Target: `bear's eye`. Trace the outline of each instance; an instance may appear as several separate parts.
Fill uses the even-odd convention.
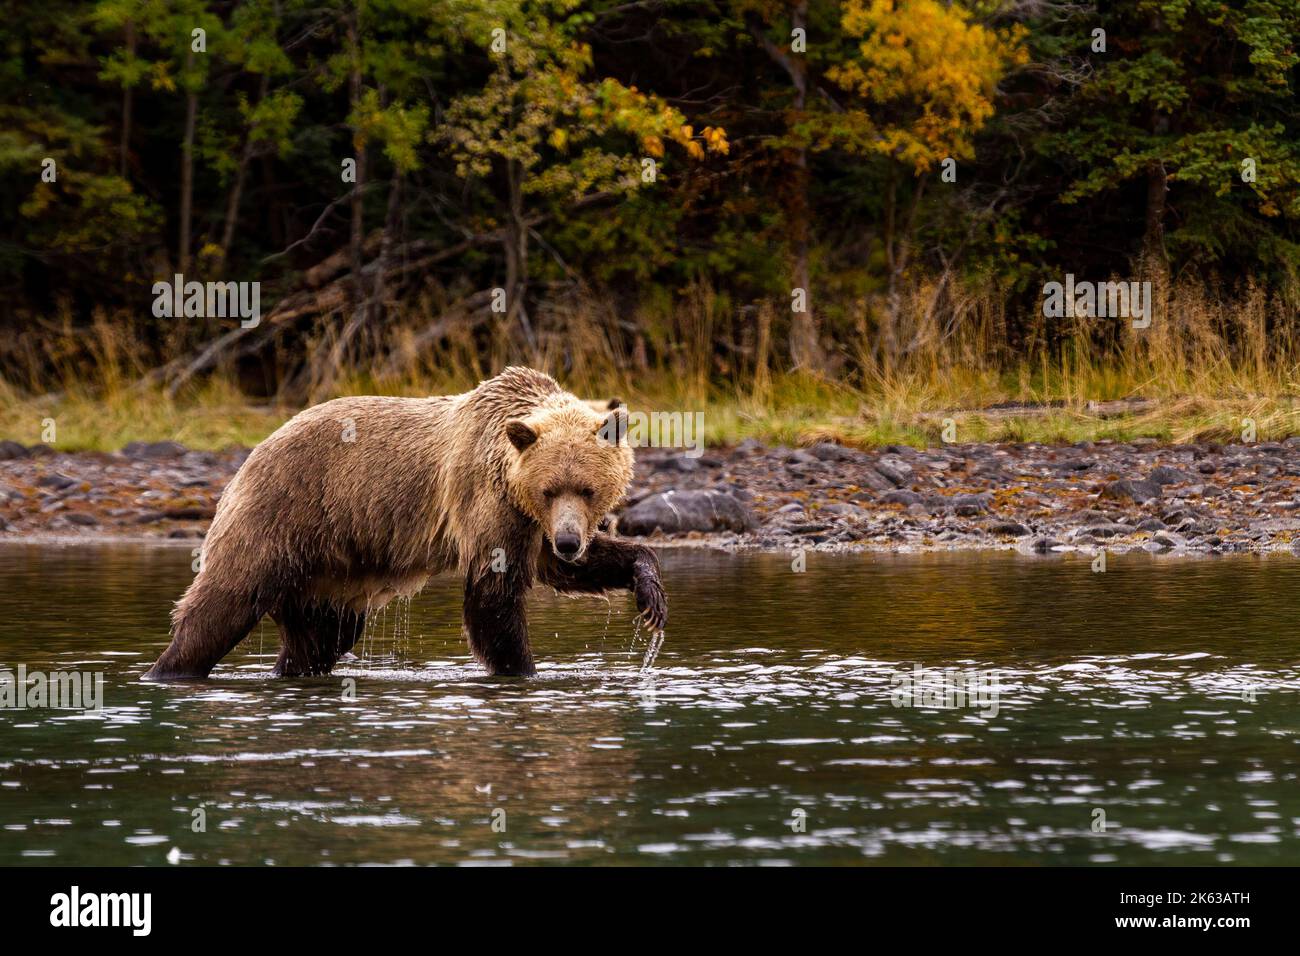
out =
[[[579,495],[585,499],[590,499],[594,497],[594,490],[588,487],[584,487],[579,490]]]
[[[545,499],[550,500],[556,497],[556,492],[552,489],[546,489],[543,493]]]

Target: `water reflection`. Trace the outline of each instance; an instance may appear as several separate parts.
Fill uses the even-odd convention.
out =
[[[995,555],[830,558],[811,554],[806,573],[794,574],[786,558],[676,551],[662,555],[675,618],[654,668],[641,671],[648,634],[633,634],[630,600],[576,602],[538,592],[529,612],[541,674],[530,682],[484,678],[459,639],[459,585],[438,580],[414,604],[380,615],[352,660],[330,678],[278,682],[267,677],[277,649],[272,626],[256,631],[207,682],[158,687],[137,681],[165,642],[168,606],[189,579],[189,550],[127,546],[60,548],[13,544],[0,548],[0,663],[106,672],[103,711],[0,710],[0,863],[262,864],[437,863],[492,865],[535,863],[1295,863],[1300,817],[1295,619],[1300,563],[1288,558],[1190,560],[1112,557],[1106,574],[1092,574],[1086,558]],[[997,716],[973,707],[894,706],[899,673],[914,667],[997,672]]]

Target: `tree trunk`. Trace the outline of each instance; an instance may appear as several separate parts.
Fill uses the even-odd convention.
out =
[[[1167,253],[1165,245],[1164,220],[1168,187],[1167,182],[1168,178],[1163,162],[1147,167],[1147,188],[1145,229],[1143,243],[1143,256],[1147,268],[1162,273],[1167,271],[1168,265]]]
[[[799,148],[794,154],[794,195],[790,215],[794,286],[803,290],[803,311],[793,314],[790,341],[790,355],[793,367],[818,374],[826,370],[826,357],[822,347],[813,308],[809,259],[810,240],[809,175],[806,148]],[[795,88],[794,109],[801,114],[805,110],[807,98],[807,78],[806,61],[802,55],[789,58],[791,78]],[[792,28],[806,29],[808,0],[801,0],[793,10]]]
[[[324,366],[315,371],[311,377],[314,381],[309,393],[314,397],[323,397],[335,382],[346,360],[350,343],[365,324],[369,304],[365,293],[364,266],[364,206],[362,190],[365,184],[366,168],[366,148],[359,128],[353,128],[353,142],[355,153],[356,174],[351,196],[350,253],[351,315],[335,340],[325,360]],[[356,16],[355,12],[348,18],[347,35],[352,62],[350,78],[350,99],[354,112],[360,104],[363,78]]]
[[[401,170],[395,167],[391,179],[385,223],[381,241],[378,264],[372,284],[371,296],[372,300],[368,313],[372,320],[385,314],[386,282],[386,275],[391,264],[392,253],[401,210],[400,199],[403,180]]]
[[[522,186],[522,169],[515,160],[507,160],[507,173],[510,209],[505,241],[507,273],[506,285],[507,303],[507,326],[518,321],[527,347],[531,353],[536,351],[536,342],[526,308],[526,297],[528,278],[528,225],[524,216]]]
[[[797,148],[788,153],[793,175],[787,201],[791,207],[787,219],[790,229],[791,276],[794,288],[803,290],[804,308],[792,316],[789,344],[791,362],[795,367],[816,373],[825,372],[826,356],[822,346],[813,309],[809,260],[810,245],[809,177],[806,148]],[[751,13],[746,19],[751,33],[771,59],[787,73],[794,88],[793,111],[801,114],[806,108],[808,85],[805,55],[786,51],[772,42],[764,30],[762,21],[757,13]],[[808,5],[807,0],[800,0],[792,10],[792,27],[806,29]]]
[[[180,274],[184,274],[188,270],[191,242],[191,229],[193,186],[193,144],[195,131],[198,95],[196,91],[190,91],[187,95],[187,109],[183,143],[179,251],[178,257]],[[193,69],[194,53],[191,47],[186,60],[186,70],[187,74]]]
[[[254,137],[255,127],[249,128],[234,181],[228,199],[224,226],[220,246],[221,261],[225,263],[232,242],[237,222],[240,203],[249,165],[254,157],[255,151]],[[259,102],[266,98],[269,88],[269,75],[263,75],[260,88]]]
[[[809,256],[810,215],[807,202],[808,178],[806,151],[801,149],[796,153],[794,185],[795,194],[790,215],[794,287],[803,290],[803,310],[793,314],[790,341],[790,355],[792,364],[795,368],[818,374],[825,370],[825,358],[813,310]]]
[[[928,179],[924,174],[917,179],[904,220],[899,224],[897,193],[899,170],[897,164],[891,164],[886,204],[885,249],[888,272],[887,283],[888,324],[882,343],[882,356],[889,365],[898,357],[898,335],[901,319],[902,282],[910,257],[911,243],[917,213]]]
[[[885,208],[884,237],[883,241],[887,272],[886,320],[879,344],[879,356],[884,367],[890,367],[897,349],[897,334],[896,324],[898,312],[897,291],[896,219],[897,199],[897,169],[894,163],[889,164]]]

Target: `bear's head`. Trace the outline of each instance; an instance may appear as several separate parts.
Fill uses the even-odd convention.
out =
[[[507,469],[507,483],[514,505],[540,525],[555,555],[565,561],[581,561],[601,519],[626,491],[633,473],[633,452],[627,441],[627,410],[622,407],[600,414],[575,399],[539,408],[527,417],[507,420],[504,432],[514,452]]]

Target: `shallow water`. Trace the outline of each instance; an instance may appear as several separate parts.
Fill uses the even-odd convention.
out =
[[[469,659],[459,635],[459,582],[439,578],[410,607],[379,614],[355,660],[325,679],[270,680],[278,640],[268,621],[205,682],[160,687],[137,679],[165,644],[168,607],[191,577],[189,550],[129,545],[60,547],[14,544],[0,546],[0,665],[105,673],[103,710],[0,710],[0,864],[533,864],[537,863],[860,864],[1300,863],[1299,561],[1291,558],[1159,559],[1111,555],[1106,574],[1092,574],[1088,558],[982,554],[833,557],[811,554],[802,574],[784,556],[662,552],[673,619],[655,665],[642,672],[648,635],[633,636],[630,599],[574,601],[537,591],[529,607],[538,679],[485,679]],[[896,677],[921,667],[990,670],[997,681],[975,707],[900,706]]]

